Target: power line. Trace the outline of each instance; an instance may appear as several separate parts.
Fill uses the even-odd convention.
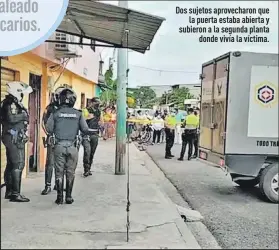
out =
[[[198,72],[185,71],[179,70],[169,70],[157,69],[146,67],[135,65],[130,65],[131,67],[140,68],[152,71],[162,72],[171,73],[178,73],[193,74],[198,74]]]

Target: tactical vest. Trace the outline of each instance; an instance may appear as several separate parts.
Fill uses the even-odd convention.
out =
[[[67,107],[63,107],[63,106],[55,112],[53,116],[54,118],[55,125],[54,130],[55,137],[59,140],[64,140],[73,141],[77,138],[76,137],[78,134],[80,126],[80,119],[82,115],[81,112],[73,108]]]
[[[101,111],[99,109],[95,109],[91,108],[87,110],[89,111],[88,112],[94,115],[94,117],[90,119],[87,119],[86,121],[88,125],[89,128],[94,129],[99,129],[99,124],[101,115]]]

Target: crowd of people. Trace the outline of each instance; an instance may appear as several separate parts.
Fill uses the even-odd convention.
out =
[[[171,149],[175,143],[176,144],[182,145],[181,153],[178,160],[183,160],[187,145],[188,145],[188,160],[192,159],[197,157],[198,152],[199,128],[199,108],[194,108],[196,109],[189,108],[186,117],[177,109],[175,109],[170,112],[166,110],[162,112],[156,111],[152,117],[147,110],[144,114],[140,109],[135,115],[131,114],[127,116],[130,120],[136,122],[128,122],[127,131],[129,137],[140,140],[143,134],[144,134],[148,128],[152,134],[152,140],[151,145],[157,144],[166,142],[165,157],[167,159],[174,157],[171,152]],[[192,152],[194,147],[194,153]]]

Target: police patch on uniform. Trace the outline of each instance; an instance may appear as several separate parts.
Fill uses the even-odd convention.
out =
[[[11,113],[13,114],[17,114],[18,112],[17,113],[17,108],[15,104],[16,103],[12,103],[11,108]]]
[[[77,114],[62,113],[61,113],[60,112],[59,117],[64,118],[76,118],[77,116]]]

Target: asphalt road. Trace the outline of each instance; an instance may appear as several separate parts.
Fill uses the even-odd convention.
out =
[[[259,191],[257,187],[249,190],[243,190],[231,181],[230,176],[225,176],[225,173],[218,168],[203,163],[198,160],[186,161],[183,162],[177,161],[177,157],[171,160],[164,159],[164,145],[147,146],[147,152],[161,169],[183,197],[193,209],[198,210],[204,217],[204,223],[216,239],[222,248],[229,249],[278,249],[278,204],[273,204],[260,200]],[[175,145],[172,152],[175,156],[179,156],[180,146]]]

